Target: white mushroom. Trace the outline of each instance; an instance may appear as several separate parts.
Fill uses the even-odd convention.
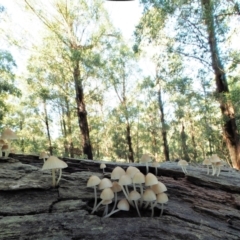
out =
[[[42,168],[42,170],[52,170],[52,184],[54,188],[60,181],[62,173],[62,169],[68,167],[68,165],[63,161],[59,159],[55,156],[50,156],[45,162]],[[59,177],[56,183],[55,174],[56,169],[60,169],[59,176]]]
[[[182,170],[184,173],[185,174],[187,174],[186,165],[187,167],[188,163],[186,160],[179,160],[178,162],[178,166],[181,166]]]

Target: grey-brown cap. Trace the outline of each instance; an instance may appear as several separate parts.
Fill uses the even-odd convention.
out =
[[[11,140],[19,138],[17,136],[11,129],[7,128],[8,129],[3,130],[2,134],[2,138],[4,139]]]

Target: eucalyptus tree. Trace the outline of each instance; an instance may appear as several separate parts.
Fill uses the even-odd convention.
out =
[[[106,70],[104,76],[106,80],[106,84],[114,91],[119,103],[115,110],[115,114],[119,115],[119,121],[125,124],[125,131],[126,141],[128,148],[128,158],[130,162],[134,162],[134,152],[132,144],[132,136],[131,131],[132,123],[134,122],[135,108],[133,104],[133,100],[136,96],[131,93],[134,88],[134,84],[138,78],[137,73],[136,57],[130,48],[126,44],[119,42],[112,45],[109,52],[107,63],[108,68]]]
[[[2,121],[8,110],[7,101],[9,95],[21,96],[20,95],[20,90],[16,87],[14,83],[15,79],[14,69],[16,66],[15,62],[12,56],[9,52],[4,50],[0,50],[0,121]]]
[[[240,168],[240,149],[239,130],[236,125],[235,112],[233,105],[228,96],[230,92],[226,75],[226,68],[227,50],[223,51],[223,49],[227,49],[227,45],[223,44],[226,39],[230,25],[230,21],[233,16],[239,14],[239,3],[235,1],[220,2],[216,0],[186,1],[160,1],[142,0],[146,12],[155,10],[161,18],[145,18],[145,23],[140,24],[138,28],[139,33],[143,31],[144,26],[147,26],[149,30],[147,34],[150,39],[158,37],[158,30],[157,25],[161,24],[171,29],[170,21],[176,23],[175,34],[171,33],[177,43],[175,47],[170,49],[188,57],[190,57],[199,61],[204,67],[209,69],[214,75],[216,87],[216,98],[220,104],[220,108],[223,116],[223,137],[226,143],[233,167]],[[141,40],[141,34],[139,34],[137,39]]]
[[[81,132],[83,153],[87,155],[89,160],[93,158],[92,149],[89,132],[89,127],[88,123],[86,106],[84,98],[84,89],[83,84],[85,67],[84,66],[87,55],[98,49],[102,49],[102,46],[109,37],[112,32],[107,13],[103,7],[103,1],[99,0],[89,1],[84,0],[78,1],[49,1],[48,4],[42,2],[36,1],[25,0],[26,5],[34,12],[50,31],[54,33],[64,45],[64,47],[68,53],[68,58],[71,63],[72,75],[75,88],[76,107],[79,127]]]

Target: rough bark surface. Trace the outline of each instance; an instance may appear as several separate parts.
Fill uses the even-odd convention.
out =
[[[159,217],[160,211],[157,207],[153,218],[150,210],[141,210],[142,218],[138,217],[136,210],[131,208],[129,212],[119,212],[106,219],[101,218],[102,210],[93,215],[90,214],[94,201],[93,196],[93,189],[86,187],[87,179],[94,174],[101,178],[107,177],[114,167],[120,166],[126,169],[130,164],[116,163],[106,163],[105,176],[99,168],[100,161],[82,160],[63,158],[69,167],[63,170],[63,175],[58,188],[52,188],[50,171],[41,171],[43,163],[37,156],[12,155],[8,159],[0,158],[0,239],[89,239],[123,240],[128,239],[141,240],[146,239],[167,239],[171,240],[180,239],[189,240],[204,239],[208,240],[223,239],[240,239],[240,173],[236,170],[224,167],[219,177],[208,175],[206,169],[201,165],[190,165],[187,169],[189,173],[186,177],[175,162],[164,162],[158,169],[158,179],[166,185],[169,202],[165,205],[163,216]],[[131,164],[136,166],[145,174],[146,169],[144,165],[138,164]],[[154,173],[155,169],[150,166],[150,172]],[[124,197],[119,194],[119,198]]]

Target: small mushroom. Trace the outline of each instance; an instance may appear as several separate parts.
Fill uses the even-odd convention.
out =
[[[149,189],[146,189],[143,195],[143,199],[146,203],[146,204],[144,208],[148,208],[147,207],[149,204],[150,202],[152,211],[151,217],[155,216],[154,215],[154,210],[153,203],[156,199],[156,195],[152,189],[148,188]]]
[[[141,158],[140,157],[140,162],[143,163],[147,164],[146,165],[146,175],[149,171],[148,163],[152,161],[151,156],[150,158],[149,154],[143,154]]]
[[[160,166],[159,162],[156,162],[156,161],[152,163],[152,167],[156,168],[155,169],[155,174],[157,177],[158,169],[159,165]]]
[[[128,185],[131,185],[132,184],[132,180],[129,175],[125,174],[126,175],[122,175],[119,180],[118,182],[120,186],[121,185],[123,192],[125,196],[131,205],[134,206],[132,202],[129,198],[129,194]],[[124,187],[124,185],[126,187],[126,191]]]
[[[52,170],[52,184],[54,188],[60,181],[62,173],[62,169],[68,167],[68,165],[63,161],[59,159],[55,156],[50,156],[45,162],[42,168],[42,170]],[[59,176],[58,180],[57,181],[56,183],[55,174],[56,169],[60,169]]]
[[[133,166],[129,166],[126,170],[126,174],[130,176],[132,179],[136,173],[141,171],[137,168]]]
[[[102,169],[103,173],[104,175],[105,173],[104,169],[106,168],[106,164],[105,163],[101,163],[100,165],[100,169]]]
[[[9,153],[9,148],[8,144],[4,144],[1,149],[2,149],[2,153],[4,153],[4,157],[7,157]]]
[[[88,179],[87,186],[88,187],[93,187],[94,189],[94,200],[95,198],[94,203],[93,209],[96,207],[97,203],[97,184],[98,186],[101,181],[101,179],[97,176],[94,175],[92,176]]]
[[[178,166],[181,166],[182,170],[184,173],[185,174],[187,174],[186,165],[187,167],[188,163],[186,160],[179,160],[178,162]]]
[[[47,161],[45,160],[50,156],[45,152],[41,152],[39,156],[39,159],[43,159],[43,162]]]
[[[137,191],[133,190],[134,191],[131,191],[129,195],[129,199],[133,201],[137,210],[137,212],[139,216],[140,218],[141,216],[141,215],[138,208],[138,202],[137,202],[141,197],[141,196]]]
[[[136,190],[136,184],[139,184],[140,188],[141,197],[140,202],[140,207],[142,207],[143,197],[143,185],[141,184],[145,183],[145,175],[143,173],[139,172],[137,172],[134,176],[132,180],[133,181],[133,185],[135,192]]]
[[[116,207],[117,203],[117,193],[121,191],[122,191],[122,187],[120,186],[118,182],[114,181],[112,184],[111,190],[112,189],[114,193],[114,205],[112,211],[114,211]]]
[[[15,134],[11,129],[8,128],[6,129],[2,132],[2,137],[0,138],[5,139],[8,141],[8,149],[9,149],[6,153],[5,151],[5,157],[8,157],[9,153],[9,152],[11,148],[11,141],[15,139],[18,139],[17,134],[16,136],[16,132]]]
[[[161,208],[160,217],[162,216],[163,212],[164,205],[162,205],[168,202],[168,197],[166,193],[159,193],[157,196],[157,202],[161,204]]]
[[[117,212],[122,210],[123,211],[129,211],[130,207],[128,201],[126,199],[122,199],[122,201],[121,199],[117,205],[118,210],[117,208],[115,211],[113,211],[110,213],[104,216],[103,218],[106,218]]]
[[[125,170],[122,168],[118,166],[114,168],[111,174],[111,179],[114,180],[119,180],[121,176],[126,174]]]
[[[213,164],[212,163],[209,158],[206,158],[203,162],[202,164],[207,166],[207,173],[209,176],[209,166]]]

